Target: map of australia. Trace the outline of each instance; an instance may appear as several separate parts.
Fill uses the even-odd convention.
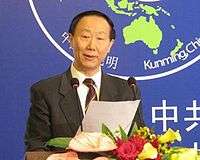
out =
[[[158,26],[156,24],[153,18],[151,16],[148,22],[146,18],[142,16],[132,22],[131,23],[129,26],[124,27],[123,31],[123,35],[125,40],[125,44],[127,44],[134,43],[138,41],[142,41],[145,44],[151,49],[152,49],[154,54],[156,54],[158,53],[158,49],[160,45],[162,38],[162,32]]]
[[[144,43],[149,49],[151,49],[153,54],[158,54],[159,48],[163,39],[163,32],[160,27],[156,24],[155,17],[160,17],[158,16],[162,13],[166,16],[170,16],[170,13],[161,7],[160,6],[154,7],[151,6],[146,4],[143,4],[138,1],[134,1],[130,2],[127,0],[121,0],[117,2],[114,0],[105,0],[109,8],[116,14],[124,15],[129,17],[133,19],[130,24],[124,26],[123,30],[123,34],[124,42],[126,45],[133,44],[140,41]],[[177,43],[175,47],[175,48],[179,48],[176,46],[179,45],[181,41],[177,38]],[[170,25],[171,29],[175,30],[175,25]],[[173,55],[176,54],[173,49]],[[178,52],[178,49],[176,49],[176,52]]]

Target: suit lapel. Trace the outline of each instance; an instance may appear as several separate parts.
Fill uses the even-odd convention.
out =
[[[116,87],[114,87],[113,81],[111,81],[110,77],[104,74],[102,74],[101,84],[100,93],[100,101],[111,101],[115,100],[116,95],[117,95]]]
[[[62,93],[62,97],[60,100],[59,104],[62,111],[65,116],[66,119],[68,123],[67,127],[70,127],[72,134],[75,134],[77,131],[80,124],[80,118],[82,121],[83,117],[84,116],[80,116],[79,111],[81,109],[79,105],[78,107],[79,102],[80,102],[78,97],[77,96],[75,91],[71,86],[71,77],[72,79],[71,73],[69,68],[68,71],[64,74],[63,74],[61,82],[60,90],[59,91],[61,95]]]

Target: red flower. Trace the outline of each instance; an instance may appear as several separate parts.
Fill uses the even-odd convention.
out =
[[[162,157],[159,153],[157,157],[155,160],[162,160]]]
[[[153,147],[158,148],[159,146],[158,138],[155,138],[151,143]]]
[[[124,140],[124,141],[120,139],[119,138],[116,142],[118,148],[113,151],[115,152],[113,152],[116,157],[120,160],[135,160],[137,156],[140,152],[138,151],[136,146],[135,144],[128,140]]]
[[[146,142],[147,144],[147,140],[146,140],[142,137],[138,135],[135,135],[130,138],[131,143],[135,145],[138,151],[141,152],[142,151],[145,144]]]

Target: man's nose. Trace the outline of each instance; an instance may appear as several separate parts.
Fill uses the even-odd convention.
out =
[[[96,44],[95,38],[91,38],[88,44],[87,48],[91,50],[95,50]]]

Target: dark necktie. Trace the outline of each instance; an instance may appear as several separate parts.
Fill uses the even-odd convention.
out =
[[[95,85],[94,81],[90,78],[87,78],[82,82],[89,88],[88,93],[86,97],[85,109],[85,113],[86,112],[88,108],[88,104],[93,100],[97,100],[97,96],[94,86]]]

